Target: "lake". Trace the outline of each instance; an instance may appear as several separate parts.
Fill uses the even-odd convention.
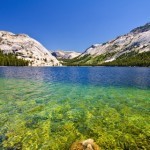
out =
[[[5,149],[42,150],[68,150],[72,143],[77,140],[81,140],[91,138],[103,149],[116,150],[130,149],[132,150],[141,149],[146,150],[150,149],[149,142],[150,144],[150,68],[138,67],[0,67],[0,149]]]

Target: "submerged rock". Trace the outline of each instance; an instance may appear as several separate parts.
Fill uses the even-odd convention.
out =
[[[95,143],[93,139],[86,139],[88,140],[74,142],[71,146],[70,150],[101,150],[97,144]]]

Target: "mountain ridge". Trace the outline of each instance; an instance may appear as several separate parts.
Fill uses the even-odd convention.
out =
[[[141,53],[147,53],[148,55],[150,54],[146,52],[149,52],[150,50],[150,23],[148,23],[143,26],[138,27],[130,31],[129,33],[119,36],[116,38],[105,43],[99,44],[94,44],[88,48],[78,57],[69,61],[64,62],[64,65],[82,65],[105,65],[108,63],[111,65],[109,62],[112,62],[118,59],[122,56],[126,56],[127,57],[126,53],[130,53],[130,55],[131,57],[131,54],[136,55]],[[147,61],[149,61],[150,64],[150,62],[149,57]],[[135,63],[131,64],[134,65],[134,64]],[[140,57],[141,59],[141,54]]]
[[[117,37],[111,40],[101,44],[93,44],[82,53],[77,52],[73,51],[65,51],[61,50],[55,51],[49,51],[40,43],[34,39],[25,34],[15,34],[11,32],[4,31],[0,31],[0,50],[5,54],[13,53],[18,59],[22,59],[26,61],[28,61],[30,66],[61,66],[61,63],[64,65],[78,66],[82,66],[87,65],[85,66],[96,65],[94,66],[101,65],[126,65],[124,66],[133,65],[143,65],[150,66],[150,30],[150,23],[145,24],[145,25],[135,28],[128,33]],[[131,61],[132,58],[136,61],[128,64],[127,60],[128,61]],[[147,57],[145,61],[143,57]],[[125,64],[121,61],[123,61],[127,62]],[[58,59],[62,62],[60,63],[57,59]],[[144,55],[142,54],[145,53]],[[138,63],[135,62],[137,61]]]

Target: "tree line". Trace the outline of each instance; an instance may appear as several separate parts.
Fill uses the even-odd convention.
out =
[[[145,52],[141,53],[133,53],[135,54],[127,53],[122,55],[115,60],[111,62],[104,63],[101,65],[108,66],[142,66],[149,67],[150,65],[150,52]]]
[[[0,66],[28,66],[29,65],[29,61],[27,61],[22,59],[18,59],[16,55],[11,53],[5,54],[0,50]]]
[[[111,62],[104,62],[108,57],[113,56],[114,53],[110,54],[102,55],[100,55],[96,57],[91,57],[90,55],[86,55],[82,57],[77,57],[73,59],[69,60],[70,59],[65,60],[61,60],[63,65],[68,66],[143,66],[147,67],[150,66],[150,52],[136,53],[138,52],[129,52],[131,53],[126,53],[120,56],[115,60]]]

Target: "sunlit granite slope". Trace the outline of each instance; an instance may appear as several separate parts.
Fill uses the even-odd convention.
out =
[[[14,34],[10,32],[4,31],[0,31],[0,50],[2,50],[4,54],[5,53],[14,53],[18,58],[22,58],[22,59],[30,61],[30,65],[33,66],[59,66],[61,65],[57,59],[53,56],[51,55],[50,51],[49,51],[42,45],[39,42],[32,38],[27,35],[23,34]]]
[[[102,44],[95,44],[86,49],[77,59],[72,61],[73,62],[68,62],[72,65],[100,65],[104,63],[112,62],[116,60],[120,63],[121,62],[125,61],[129,62],[132,58],[131,57],[135,56],[138,62],[139,58],[140,58],[144,57],[143,60],[146,57],[142,55],[145,53],[147,58],[149,57],[150,53],[150,23],[147,23],[147,24],[134,29],[130,32],[127,34],[120,36],[112,40]],[[146,62],[150,61],[150,60],[147,59]],[[140,66],[141,61],[142,60],[140,60],[139,64]],[[130,60],[128,59],[130,56]]]
[[[102,54],[113,53],[114,53],[114,55],[106,60],[107,61],[112,61],[114,60],[121,55],[125,53],[132,52],[130,51],[135,51],[139,53],[150,51],[150,23],[143,26],[144,27],[139,27],[133,30],[129,33],[125,35],[117,37],[116,39],[112,40],[102,44],[97,44],[93,45],[84,52],[81,56],[83,56],[89,54],[93,56],[97,56]],[[139,29],[141,28],[141,30]]]

